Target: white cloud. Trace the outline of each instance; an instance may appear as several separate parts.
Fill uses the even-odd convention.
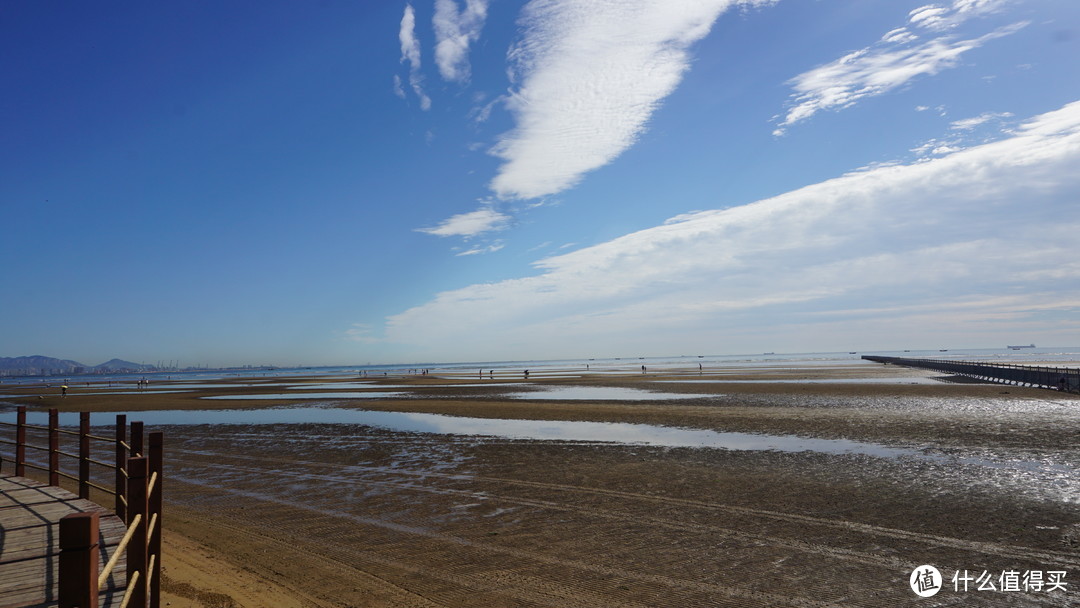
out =
[[[421,72],[421,53],[419,40],[415,37],[415,12],[411,4],[407,4],[400,24],[399,37],[402,53],[401,62],[409,64],[409,83],[419,100],[421,109],[428,110],[431,106],[431,101],[423,89],[423,76]],[[400,78],[396,78],[395,83],[400,89]]]
[[[909,14],[909,23],[915,26],[933,29],[942,29],[947,22],[947,17],[950,11],[944,7],[936,5],[927,5],[912,10]]]
[[[928,5],[914,9],[909,14],[909,23],[914,26],[939,31],[945,31],[955,27],[969,19],[998,12],[1012,0],[955,0],[950,6]]]
[[[955,121],[950,124],[950,128],[954,130],[962,130],[967,131],[973,129],[988,122],[998,120],[1004,118],[1009,118],[1014,115],[1009,112],[994,113],[990,112],[986,112],[978,116],[966,119]]]
[[[618,2],[595,2],[584,0],[534,0],[524,7],[520,20],[525,35],[511,51],[512,80],[519,85],[506,97],[506,105],[516,119],[515,129],[502,135],[491,153],[505,161],[489,186],[501,198],[536,198],[563,191],[577,183],[585,173],[606,165],[633,144],[662,100],[676,88],[689,64],[689,47],[706,35],[721,12],[738,3],[733,0],[625,0]]]
[[[916,40],[919,37],[909,31],[906,27],[902,27],[889,31],[882,37],[881,41],[887,43],[902,44]]]
[[[670,344],[700,345],[702,352],[750,351],[816,332],[817,343],[858,338],[859,330],[882,339],[911,340],[915,328],[933,341],[977,327],[981,338],[1023,327],[1035,336],[1052,335],[1065,340],[1055,317],[1080,307],[1080,259],[1076,255],[1075,234],[1080,228],[1080,171],[1080,101],[1026,122],[1007,138],[916,164],[888,166],[854,173],[740,207],[686,214],[666,224],[537,262],[537,275],[471,286],[438,294],[432,301],[388,318],[385,331],[390,342],[425,345],[436,358],[458,356],[463,344],[492,356],[582,356],[584,344],[601,341],[613,348],[662,353]],[[831,319],[849,310],[865,311],[851,322]],[[942,319],[934,320],[934,310],[943,310]]]
[[[438,226],[431,228],[421,228],[416,231],[439,236],[459,236],[470,238],[488,232],[503,230],[507,227],[511,218],[495,210],[489,206],[484,206],[476,211],[455,215],[441,222]]]
[[[444,80],[463,83],[469,80],[471,69],[468,60],[469,45],[478,39],[486,18],[488,0],[465,0],[465,7],[459,10],[454,0],[436,0],[433,21],[436,39],[435,52],[435,61]]]
[[[491,253],[501,250],[505,245],[500,241],[496,242],[486,246],[477,246],[455,254],[457,257]]]
[[[783,135],[788,127],[812,116],[821,110],[840,110],[851,106],[865,98],[884,94],[908,83],[919,76],[931,76],[958,65],[962,55],[994,39],[1009,35],[1026,26],[1026,22],[1016,23],[975,38],[956,40],[952,35],[939,35],[952,30],[965,21],[999,11],[1010,0],[955,0],[950,6],[928,5],[910,11],[908,26],[896,28],[888,32],[874,45],[850,53],[834,61],[798,75],[787,82],[793,89],[791,106],[774,131],[774,135]],[[919,37],[910,28],[928,30],[937,37],[915,44]]]

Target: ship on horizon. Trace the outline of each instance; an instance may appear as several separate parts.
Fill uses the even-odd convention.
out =
[[[1008,348],[1013,350],[1017,350],[1031,348],[1036,348],[1036,347],[1033,343],[1029,345],[1007,345]]]

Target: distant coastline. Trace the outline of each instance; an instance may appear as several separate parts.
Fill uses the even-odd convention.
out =
[[[408,374],[420,369],[454,371],[488,369],[520,369],[541,370],[546,369],[612,371],[628,366],[638,369],[643,363],[651,370],[695,368],[700,364],[710,367],[772,366],[792,364],[825,364],[848,361],[859,363],[863,354],[937,359],[1018,363],[1047,362],[1080,362],[1080,347],[1040,347],[1018,350],[1009,345],[997,348],[974,348],[879,350],[838,351],[798,353],[770,352],[749,354],[603,357],[459,362],[403,362],[383,364],[325,365],[307,366],[248,365],[217,367],[183,367],[165,364],[142,364],[116,359],[94,366],[85,365],[76,361],[37,356],[29,357],[0,357],[0,379],[60,380],[76,376],[90,376],[100,379],[124,379],[146,375],[184,377],[192,379],[234,376],[331,375],[351,375],[361,372]]]

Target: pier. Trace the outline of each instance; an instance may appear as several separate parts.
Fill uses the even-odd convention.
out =
[[[142,422],[132,422],[129,433],[125,415],[118,415],[112,438],[91,434],[89,413],[80,413],[79,431],[60,427],[58,410],[48,410],[48,426],[28,424],[26,406],[18,407],[16,423],[0,422],[0,443],[5,447],[0,460],[0,608],[53,608],[158,607],[160,603],[161,549],[162,432],[148,433],[149,444],[144,448]],[[106,444],[114,464],[95,458],[91,444]],[[91,491],[114,499],[111,509],[91,500]],[[79,462],[77,473],[68,473],[60,465],[61,457]],[[26,477],[28,470],[37,471],[46,481]],[[91,464],[106,474],[91,475]],[[79,493],[60,487],[62,479]]]
[[[1080,369],[1060,367],[1032,366],[1009,364],[978,363],[942,360],[863,355],[862,359],[885,364],[891,364],[943,372],[986,381],[1025,386],[1052,389],[1073,393],[1080,393]]]

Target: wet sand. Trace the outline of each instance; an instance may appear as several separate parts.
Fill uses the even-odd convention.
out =
[[[402,432],[355,424],[191,425],[163,427],[166,433],[166,570],[172,606],[711,606],[1076,605],[1080,590],[1080,398],[1052,391],[1004,385],[933,380],[939,375],[891,366],[851,365],[592,375],[524,379],[516,373],[481,382],[477,376],[368,378],[372,391],[402,391],[395,398],[320,400],[320,405],[475,417],[623,422],[859,441],[916,452],[916,456],[884,458],[861,454],[658,447],[590,441],[544,441]],[[20,386],[13,391],[30,397],[0,400],[73,410],[207,409],[264,408],[289,399],[215,401],[200,397],[300,392],[233,379],[183,393],[95,395],[101,387],[73,388],[67,398]],[[1066,571],[1065,592],[953,590],[951,577],[957,571],[997,576],[1004,571]],[[659,401],[511,399],[520,388],[532,390],[546,386],[622,387],[707,396]],[[921,600],[908,587],[908,574],[921,564],[934,564],[946,578],[943,591]],[[273,379],[273,384],[327,384],[327,378]],[[348,385],[342,392],[369,390]]]

